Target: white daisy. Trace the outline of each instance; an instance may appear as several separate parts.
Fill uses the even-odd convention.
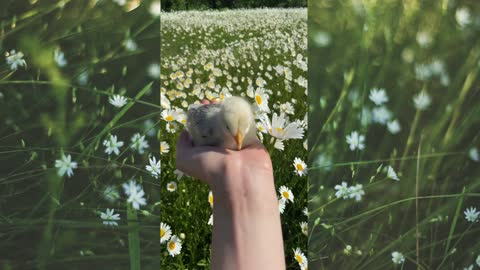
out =
[[[291,190],[285,186],[283,185],[279,188],[279,192],[281,196],[285,201],[291,201],[293,204],[294,200],[294,196]]]
[[[372,118],[373,122],[383,124],[387,124],[387,123],[392,117],[392,113],[384,106],[380,106],[382,107],[375,107],[372,111]]]
[[[159,17],[161,12],[161,5],[160,1],[153,1],[150,5],[149,10],[150,14],[154,17]]]
[[[177,187],[177,183],[173,181],[172,181],[168,183],[167,186],[167,190],[171,192],[172,192],[176,191]]]
[[[103,220],[103,224],[106,226],[118,226],[118,224],[116,221],[120,220],[119,214],[114,214],[114,209],[111,209],[107,208],[105,212],[101,212],[100,215],[101,219]]]
[[[472,158],[472,160],[477,162],[480,161],[480,155],[478,149],[476,147],[472,147],[469,151],[469,156],[471,160]]]
[[[173,109],[164,109],[163,111],[162,109],[161,115],[162,119],[168,122],[171,122],[177,119],[177,112]]]
[[[214,199],[212,191],[209,191],[208,197],[208,201],[211,207],[213,207]]]
[[[269,113],[270,111],[270,110],[268,106],[268,95],[265,94],[263,89],[261,88],[257,88],[255,92],[254,98],[256,104],[260,110]]]
[[[66,173],[68,177],[71,177],[73,174],[73,169],[77,168],[77,163],[71,160],[71,155],[66,156],[63,154],[60,160],[56,160],[55,163],[55,167],[58,168],[57,174],[61,177]]]
[[[104,199],[111,203],[113,203],[117,201],[120,197],[120,195],[117,189],[117,187],[111,185],[107,185],[103,190],[102,194]]]
[[[180,239],[175,235],[173,235],[168,242],[167,246],[168,252],[172,257],[176,256],[176,255],[180,254],[182,248],[182,244]]]
[[[307,166],[304,161],[303,161],[297,157],[294,160],[293,166],[295,167],[295,173],[299,175],[300,176],[305,176],[307,173]]]
[[[131,193],[134,192],[142,190],[142,188],[139,184],[138,185],[134,179],[131,179],[129,182],[122,184],[122,188],[124,189],[124,193],[128,196],[130,196]]]
[[[308,262],[306,257],[303,252],[302,252],[300,248],[297,247],[294,251],[294,257],[296,261],[300,264],[306,264]]]
[[[172,234],[171,228],[168,224],[161,222],[160,225],[160,242],[161,244],[164,243],[169,240]]]
[[[168,143],[166,141],[162,141],[160,144],[160,153],[163,154],[167,153],[169,152],[169,148],[170,148]]]
[[[211,214],[207,223],[209,225],[213,226],[213,214]]]
[[[113,96],[109,98],[109,103],[118,108],[122,107],[127,103],[127,99],[124,97],[120,95],[113,95]]]
[[[283,214],[285,209],[286,203],[286,201],[283,197],[278,200],[278,205],[279,211],[282,215]]]

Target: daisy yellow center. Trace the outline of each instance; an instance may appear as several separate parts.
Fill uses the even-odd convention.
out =
[[[174,189],[174,188],[173,184],[170,184],[169,187],[170,189]]]
[[[176,246],[176,243],[174,242],[170,242],[169,244],[169,248],[170,250],[174,250]]]
[[[214,201],[213,196],[209,196],[209,202],[212,206],[213,204],[213,199]]]
[[[166,118],[166,121],[173,121],[174,119],[174,117],[170,115],[169,114]]]
[[[296,256],[295,254],[295,259],[296,259],[298,263],[303,263],[303,260],[301,256],[297,254]]]
[[[289,193],[286,191],[285,191],[281,194],[287,199],[289,199]]]
[[[261,105],[263,102],[262,98],[258,95],[257,96],[256,94],[255,99],[258,105]]]
[[[163,229],[161,229],[160,232],[160,237],[164,237],[166,233],[167,232]]]
[[[283,128],[279,127],[276,128],[278,132],[282,132],[285,130]]]
[[[302,164],[299,163],[297,164],[296,165],[297,170],[302,171],[305,169],[303,168]]]
[[[163,152],[164,151],[164,147],[162,146],[160,146],[160,151]]]

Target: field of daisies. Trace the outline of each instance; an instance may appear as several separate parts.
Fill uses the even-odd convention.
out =
[[[0,185],[0,269],[140,269],[140,265],[148,269],[159,269],[158,227],[160,194],[158,177],[160,165],[158,125],[160,61],[159,56],[160,1],[51,1],[4,1],[0,13]]]
[[[250,102],[255,110],[258,134],[269,152],[273,161],[275,184],[277,188],[288,269],[306,269],[307,217],[307,167],[305,163],[307,155],[306,131],[307,127],[307,9],[256,9],[250,10],[203,11],[161,13],[161,114],[160,133],[161,175],[159,179],[162,201],[160,213],[161,228],[160,232],[161,266],[167,269],[209,269],[211,233],[214,220],[212,208],[215,203],[213,195],[207,186],[175,169],[175,147],[178,136],[184,128],[188,106],[199,102],[203,99],[220,100],[232,95],[241,96]]]
[[[480,128],[480,4],[476,1],[352,1],[311,1],[309,8],[309,95],[310,103],[309,148],[309,247],[308,258],[312,269],[467,269],[480,269]]]

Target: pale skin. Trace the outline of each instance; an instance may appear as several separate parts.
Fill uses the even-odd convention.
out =
[[[191,176],[201,180],[209,186],[214,196],[214,204],[213,213],[214,217],[211,260],[211,270],[277,270],[285,269],[285,262],[280,217],[274,182],[272,164],[269,154],[260,142],[238,151],[208,146],[194,147],[187,132],[183,131],[178,141],[176,151],[176,165],[178,169]]]

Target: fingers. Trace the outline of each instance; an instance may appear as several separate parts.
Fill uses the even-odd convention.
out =
[[[202,101],[201,99],[201,104],[210,104],[210,101],[205,99],[203,99]]]

